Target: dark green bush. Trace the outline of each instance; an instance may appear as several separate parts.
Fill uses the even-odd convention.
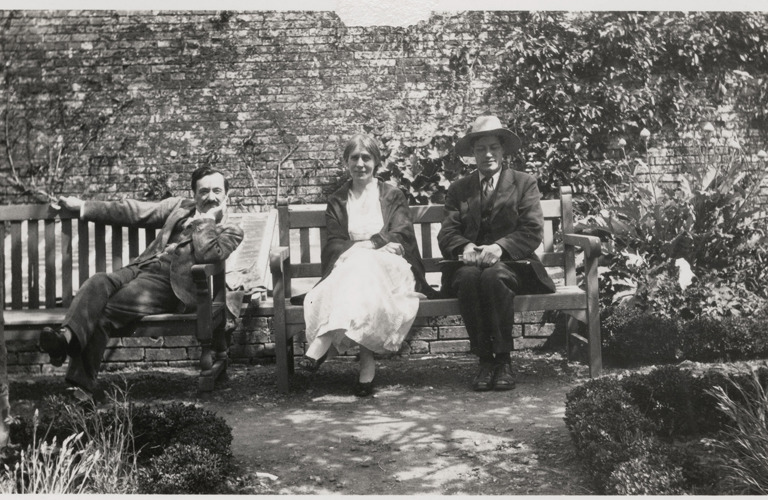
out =
[[[676,361],[679,356],[679,334],[677,322],[671,319],[665,318],[648,313],[644,313],[631,306],[619,306],[612,309],[603,322],[604,351],[607,357],[622,366],[629,366],[645,364],[670,363]]]
[[[232,431],[224,419],[209,411],[190,404],[174,403],[168,405],[142,406],[136,408],[133,419],[135,446],[139,453],[140,464],[160,454],[173,443],[193,445],[217,455],[226,463],[231,457]]]
[[[647,374],[634,374],[622,379],[605,378],[592,380],[570,391],[567,395],[565,420],[578,454],[582,458],[598,492],[612,494],[680,494],[687,493],[710,494],[716,491],[719,476],[716,452],[704,445],[703,437],[716,435],[725,428],[728,418],[717,409],[716,399],[707,391],[716,385],[728,387],[726,375],[711,373],[698,377],[678,367],[660,367]],[[768,382],[768,370],[762,370],[761,377]]]
[[[630,459],[633,455],[633,443],[640,442],[655,433],[655,425],[641,413],[619,381],[611,378],[594,379],[570,391],[567,396],[565,421],[580,457],[588,463],[587,469],[593,481],[599,488],[603,489],[616,464]]]
[[[603,338],[603,351],[607,360],[620,366],[634,366],[644,364],[661,364],[685,360],[702,362],[748,360],[768,357],[768,314],[763,312],[747,317],[721,317],[701,315],[689,320],[679,320],[659,316],[630,305],[605,307],[601,312],[601,326]]]
[[[631,396],[632,400],[644,415],[656,424],[658,435],[668,438],[703,434],[715,432],[721,428],[721,420],[716,418],[720,413],[715,411],[715,399],[704,391],[710,387],[705,380],[675,366],[663,366],[647,374],[634,374],[622,380],[622,386]]]
[[[622,495],[677,495],[685,493],[685,480],[682,468],[673,464],[668,461],[669,452],[666,446],[654,439],[648,438],[636,443],[632,448],[629,460],[619,463],[608,478],[605,489],[607,494]]]
[[[174,443],[161,454],[150,459],[149,466],[141,469],[139,475],[139,494],[215,494],[222,491],[225,484],[224,467],[220,456],[196,445]]]

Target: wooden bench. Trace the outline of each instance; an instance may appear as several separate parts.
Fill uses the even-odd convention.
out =
[[[544,240],[537,253],[547,268],[559,268],[564,276],[564,285],[558,285],[556,293],[537,295],[517,295],[514,304],[515,311],[560,310],[568,315],[566,326],[567,350],[569,359],[579,346],[586,346],[591,377],[598,377],[602,370],[597,270],[601,248],[599,238],[573,234],[572,194],[570,187],[560,189],[560,199],[541,201],[545,220]],[[271,250],[270,267],[273,280],[273,310],[278,389],[285,393],[289,388],[289,378],[293,371],[293,337],[304,330],[303,306],[291,305],[292,280],[303,278],[319,278],[321,274],[318,247],[326,242],[324,206],[288,205],[283,203],[278,206],[279,246]],[[436,233],[444,216],[443,205],[411,206],[417,237],[427,273],[440,271],[440,255],[436,243]],[[428,317],[460,314],[457,300],[452,297],[421,301],[417,317]],[[576,260],[577,247],[582,250],[584,257],[584,288],[577,287]],[[291,259],[291,235],[298,231],[298,259]],[[310,242],[310,233],[319,232],[320,243],[313,252]],[[578,321],[587,325],[587,337],[578,334]]]
[[[6,339],[36,341],[43,327],[59,327],[76,291],[93,273],[116,270],[135,259],[155,237],[156,229],[98,224],[80,220],[76,212],[52,209],[49,205],[0,205],[0,275],[5,293],[0,295],[5,297],[0,315],[0,328],[5,327]],[[121,336],[157,337],[162,336],[195,336],[201,346],[199,390],[213,391],[215,379],[225,371],[227,366],[227,346],[224,333],[225,319],[225,266],[224,262],[215,264],[194,265],[192,271],[196,288],[197,308],[194,313],[148,315],[134,327],[117,333]],[[77,259],[73,258],[73,245],[77,250]]]

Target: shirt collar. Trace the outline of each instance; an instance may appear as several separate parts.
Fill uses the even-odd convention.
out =
[[[496,172],[496,173],[491,176],[493,179],[493,184],[494,188],[499,185],[498,184],[498,183],[502,169],[500,167]],[[478,170],[478,173],[481,186],[484,178],[483,174]]]

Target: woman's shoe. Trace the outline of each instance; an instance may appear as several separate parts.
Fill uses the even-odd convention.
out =
[[[355,396],[360,397],[367,397],[372,395],[374,391],[373,388],[373,381],[367,382],[365,383],[357,381],[355,385],[354,392]]]
[[[316,360],[316,359],[304,355],[298,362],[298,367],[303,371],[310,373],[315,373],[326,359],[327,354]]]

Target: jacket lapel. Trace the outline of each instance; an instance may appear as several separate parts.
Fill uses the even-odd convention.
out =
[[[172,233],[176,225],[182,217],[192,216],[196,206],[192,206],[191,208],[182,206],[172,212],[168,218],[161,232],[160,239],[161,237],[161,243],[159,247],[159,251],[165,248]]]
[[[498,185],[495,191],[494,200],[491,215],[491,220],[494,219],[503,206],[507,205],[509,200],[515,195],[517,187],[514,181],[514,172],[508,168],[503,168],[500,174]]]
[[[468,227],[473,227],[479,230],[481,222],[481,214],[482,210],[481,201],[481,190],[480,186],[479,175],[477,171],[473,171],[470,175],[468,189],[470,194],[468,198],[468,205],[471,225]]]

